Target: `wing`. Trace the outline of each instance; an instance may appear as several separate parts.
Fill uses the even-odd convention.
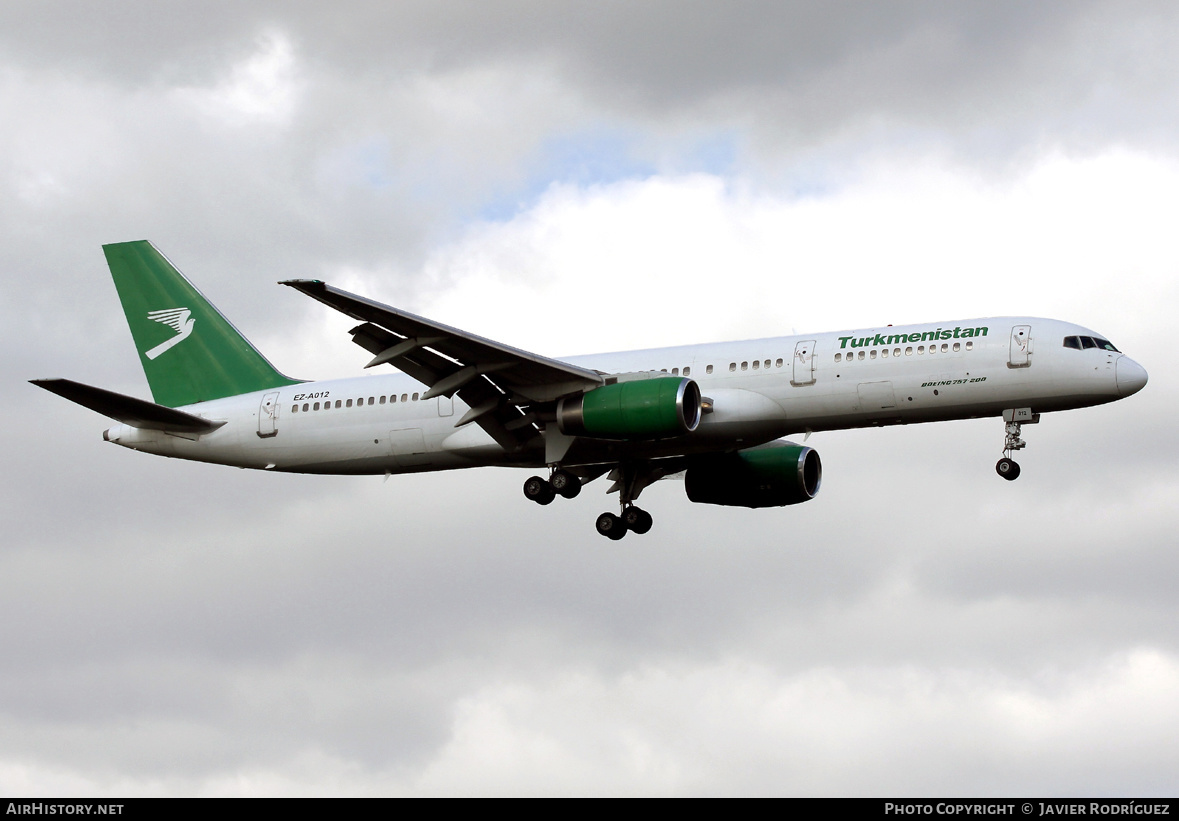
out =
[[[319,280],[295,280],[282,282],[364,323],[350,330],[354,342],[375,355],[366,367],[390,363],[429,387],[423,398],[457,395],[470,409],[455,426],[476,422],[506,450],[516,450],[541,433],[537,426],[536,406],[551,403],[565,395],[603,385],[605,376],[599,372],[530,353],[467,332],[336,289]]]

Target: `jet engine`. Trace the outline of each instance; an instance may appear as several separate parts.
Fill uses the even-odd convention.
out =
[[[700,422],[702,407],[701,392],[693,380],[681,377],[654,377],[602,386],[581,394],[562,398],[557,404],[557,421],[559,430],[565,435],[615,439],[644,439],[676,437],[694,431]]]
[[[685,473],[685,488],[691,502],[753,508],[784,506],[809,501],[818,493],[822,476],[822,466],[818,453],[809,447],[785,441],[779,441],[755,448],[717,456],[704,457],[694,462]]]

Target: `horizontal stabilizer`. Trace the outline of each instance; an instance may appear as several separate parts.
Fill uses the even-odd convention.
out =
[[[78,404],[130,426],[138,428],[185,433],[208,433],[224,425],[224,421],[213,421],[147,401],[65,379],[40,379],[29,382]]]

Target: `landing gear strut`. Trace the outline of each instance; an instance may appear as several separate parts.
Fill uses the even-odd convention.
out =
[[[996,473],[1008,481],[1014,481],[1021,473],[1019,464],[1010,457],[1013,452],[1025,448],[1027,443],[1020,438],[1022,424],[1034,424],[1039,422],[1039,415],[1032,412],[1030,408],[1006,409],[1002,414],[1005,421],[1005,438],[1003,456],[996,464]]]

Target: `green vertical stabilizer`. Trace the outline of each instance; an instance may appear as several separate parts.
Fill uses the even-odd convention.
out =
[[[299,383],[279,373],[187,279],[147,240],[104,245],[103,248],[155,402],[168,408]]]

